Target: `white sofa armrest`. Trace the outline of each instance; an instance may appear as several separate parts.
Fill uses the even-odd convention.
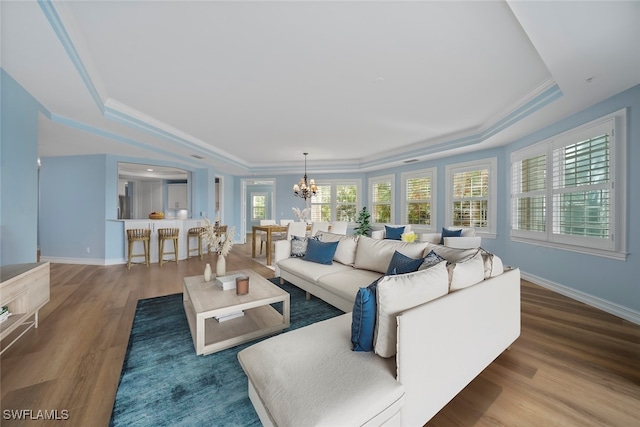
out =
[[[398,379],[405,388],[405,399],[402,411],[402,424],[411,426],[424,425],[498,356],[520,336],[520,270],[514,269],[475,285],[449,294],[445,296],[405,311],[398,315],[397,351]],[[423,325],[442,325],[442,327],[426,327]]]
[[[464,249],[479,248],[481,245],[481,237],[444,237],[444,246],[460,249]]]
[[[278,261],[291,257],[291,240],[277,240],[274,245],[275,247],[273,263],[275,270],[275,276],[280,278],[280,271],[278,265]]]

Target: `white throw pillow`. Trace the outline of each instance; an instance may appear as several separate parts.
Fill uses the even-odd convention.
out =
[[[404,255],[415,259],[420,257],[424,257],[423,253],[427,243],[417,242],[404,242],[396,240],[381,240],[375,239],[365,236],[361,236],[358,240],[355,262],[355,268],[386,273],[388,267],[393,255],[396,250]]]
[[[332,259],[345,265],[353,266],[355,262],[357,244],[359,236],[353,235],[343,235],[322,231],[320,231],[315,235],[320,237],[321,242],[332,242],[337,241],[339,242],[335,253]]]
[[[449,289],[450,292],[468,287],[481,282],[485,279],[485,266],[483,257],[481,251],[478,250],[474,256],[468,259],[455,263],[453,263],[448,266],[451,279]]]
[[[428,269],[410,273],[385,276],[378,281],[376,293],[377,299],[377,316],[375,329],[374,346],[375,353],[382,357],[388,358],[396,355],[397,327],[396,316],[404,310],[414,307],[447,294],[449,284],[446,260]]]
[[[448,261],[452,263],[461,261],[472,257],[478,252],[478,248],[465,249],[453,248],[437,244],[427,243],[427,247],[425,248],[424,257],[432,250],[440,256]]]

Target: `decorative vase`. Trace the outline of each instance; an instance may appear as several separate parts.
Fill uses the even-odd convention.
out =
[[[226,261],[224,256],[220,254],[219,253],[216,265],[216,275],[219,276],[224,276],[226,273]]]
[[[204,278],[205,282],[209,282],[211,279],[212,271],[211,267],[209,263],[207,263],[205,267],[204,274]]]

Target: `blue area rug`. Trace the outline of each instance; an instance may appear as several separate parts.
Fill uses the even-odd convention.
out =
[[[140,300],[137,307],[110,422],[110,426],[257,426],[261,425],[247,394],[247,379],[237,359],[237,353],[258,340],[206,356],[196,356],[183,305],[181,293],[162,297]],[[342,314],[340,310],[315,297],[310,300],[305,300],[305,292],[290,284],[279,285],[279,279],[269,279],[290,294],[291,310],[291,326],[285,332]],[[282,313],[282,303],[272,305]]]

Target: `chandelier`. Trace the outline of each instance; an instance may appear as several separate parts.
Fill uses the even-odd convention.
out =
[[[315,195],[317,191],[317,186],[312,178],[309,182],[307,178],[306,164],[306,160],[308,153],[304,153],[305,159],[304,176],[297,185],[296,183],[293,187],[294,195],[302,198],[306,200],[307,199]]]

